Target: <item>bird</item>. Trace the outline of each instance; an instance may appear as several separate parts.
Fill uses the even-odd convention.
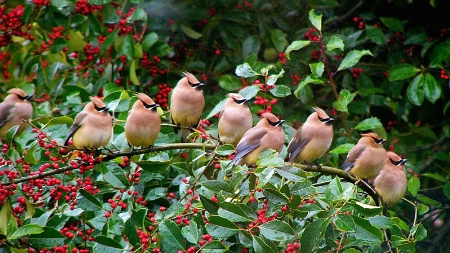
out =
[[[0,105],[0,140],[6,138],[7,133],[13,126],[20,125],[16,133],[19,134],[23,132],[26,128],[28,124],[22,124],[23,120],[27,120],[32,118],[33,114],[33,109],[32,105],[30,101],[33,95],[27,95],[22,89],[18,88],[13,88],[8,91],[9,95],[5,99]]]
[[[230,164],[246,165],[252,165],[256,164],[259,154],[268,148],[273,149],[279,153],[283,147],[285,135],[282,126],[284,120],[279,120],[276,116],[269,112],[262,113],[262,119],[252,128],[247,131],[237,145],[236,150],[236,154]]]
[[[313,107],[314,111],[307,119],[300,129],[298,129],[290,142],[288,146],[288,158],[289,162],[306,162],[307,166],[310,162],[315,162],[318,167],[320,167],[316,161],[318,159],[326,153],[330,147],[333,139],[333,125],[334,119],[329,117],[323,110],[317,107]]]
[[[74,146],[79,149],[91,150],[106,146],[111,138],[112,132],[112,117],[108,112],[108,108],[100,98],[96,97],[90,97],[91,102],[85,105],[84,109],[75,117],[73,124],[65,141],[64,145],[68,146],[70,138],[72,138]]]
[[[205,85],[199,81],[192,73],[184,72],[184,76],[177,84],[171,93],[170,106],[171,116],[173,124],[178,125],[174,129],[176,134],[179,128],[181,128],[182,137],[181,142],[187,142],[187,137],[190,133],[192,128],[196,128],[202,115],[205,103],[203,92],[200,88]]]
[[[384,204],[389,207],[394,205],[400,201],[404,195],[406,191],[407,187],[407,180],[405,170],[405,164],[408,159],[403,159],[393,152],[388,151],[386,155],[385,165],[382,168],[377,176],[371,182],[378,193],[381,197]]]
[[[129,145],[142,147],[146,147],[150,148],[155,142],[158,136],[161,126],[161,120],[159,115],[157,111],[156,111],[159,105],[154,102],[149,96],[143,93],[139,93],[135,95],[139,98],[134,104],[126,120],[125,129],[125,135]]]
[[[222,143],[227,144],[231,144],[236,147],[239,142],[246,131],[250,129],[253,124],[253,120],[251,112],[249,108],[246,103],[250,100],[245,98],[239,94],[233,93],[229,93],[219,117],[218,129],[219,139]]]
[[[356,176],[362,179],[367,179],[374,178],[379,172],[383,166],[385,162],[386,156],[386,152],[382,146],[382,145],[386,140],[381,138],[375,133],[366,133],[361,135],[361,137],[358,142],[355,146],[351,148],[343,165],[343,169],[348,172],[349,171],[353,173]]]

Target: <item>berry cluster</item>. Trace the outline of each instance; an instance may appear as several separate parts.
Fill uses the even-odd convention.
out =
[[[319,60],[320,58],[320,54],[321,54],[320,50],[315,50],[311,52],[311,59],[314,60]]]
[[[255,101],[254,102],[255,105],[260,105],[265,107],[266,108],[265,110],[261,109],[258,112],[258,114],[262,114],[267,111],[270,112],[272,112],[272,106],[276,104],[279,101],[275,98],[273,98],[273,99],[269,101],[269,99],[265,98],[264,98],[261,96],[257,96]]]
[[[167,108],[168,106],[168,98],[172,88],[167,86],[168,85],[164,83],[164,84],[157,85],[159,90],[154,100],[157,103],[162,107]]]
[[[354,68],[351,70],[351,74],[354,79],[358,79],[361,74],[363,73],[363,69],[361,68]]]
[[[294,86],[298,84],[301,80],[301,78],[297,75],[292,74],[291,76],[290,74],[290,76],[292,80],[292,85],[294,85]]]
[[[286,57],[286,53],[284,52],[280,53],[279,53],[277,57],[280,62],[281,60],[281,62],[283,65],[286,64],[287,60]]]
[[[88,0],[77,0],[76,5],[76,11],[77,13],[81,13],[83,15],[87,15],[96,11],[100,11],[102,10],[102,6],[100,5],[94,5],[89,3]]]
[[[105,25],[108,27],[108,32],[111,33],[116,29],[119,31],[119,35],[124,36],[128,34],[132,34],[133,32],[133,28],[132,24],[128,22],[128,18],[134,13],[134,7],[130,7],[129,11],[126,13],[124,13],[120,10],[116,10],[116,12],[121,18],[117,24],[113,23]],[[135,32],[133,36],[137,36],[138,38],[139,34]]]
[[[6,81],[7,80],[10,78],[10,72],[8,71],[8,67],[11,63],[11,61],[10,57],[11,57],[10,53],[6,53],[5,51],[1,52],[0,53],[0,70],[2,70],[3,75]]]
[[[391,130],[391,127],[396,125],[399,123],[395,120],[393,121],[388,121],[386,129],[389,130]]]
[[[22,5],[18,5],[18,6],[8,12],[6,7],[0,7],[0,21],[1,19],[0,26],[0,47],[6,46],[12,42],[12,36],[23,37],[30,40],[34,40],[34,36],[27,32],[23,30],[22,17],[24,12],[24,8]]]
[[[363,19],[362,18],[355,17],[354,16],[353,21],[356,25],[357,23],[358,29],[363,29],[365,28],[365,24]]]
[[[305,37],[309,40],[314,42],[318,42],[319,40],[319,35],[317,35],[317,30],[314,28],[308,28],[310,29],[306,32],[305,33]]]
[[[282,252],[285,253],[296,253],[300,248],[300,244],[297,242],[293,242],[295,243],[289,243],[286,245],[286,249]]]
[[[142,60],[140,62],[142,67],[150,70],[150,73],[153,78],[157,77],[158,73],[162,75],[165,75],[168,71],[168,69],[160,68],[158,66],[161,61],[160,57],[156,56],[153,56],[153,59],[149,58],[149,56],[146,52],[145,54],[144,52]]]
[[[445,70],[443,69],[441,69],[440,74],[440,78],[446,80],[450,79],[449,78],[449,77]]]
[[[245,0],[243,4],[245,5],[237,4],[236,8],[237,7],[239,9],[241,9],[245,7],[247,8],[251,8],[252,6],[252,4]]]
[[[33,0],[33,3],[38,6],[43,6],[50,5],[50,0]]]

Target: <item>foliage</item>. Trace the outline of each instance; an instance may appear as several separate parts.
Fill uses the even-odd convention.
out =
[[[418,23],[418,18],[400,15],[396,10],[414,10],[420,3],[376,3],[324,1],[186,1],[35,0],[4,2],[1,7],[0,62],[3,95],[11,87],[19,87],[34,95],[34,114],[29,131],[16,135],[17,127],[10,130],[0,158],[0,247],[8,252],[45,252],[45,248],[57,252],[130,252],[297,252],[377,252],[384,250],[411,252],[449,248],[445,240],[450,222],[447,213],[450,195],[449,176],[445,169],[450,160],[448,139],[450,135],[448,70],[450,55],[447,28],[438,22]],[[314,166],[284,164],[285,148],[278,154],[269,150],[261,155],[256,168],[229,166],[230,145],[217,145],[217,115],[227,92],[238,92],[248,98],[256,98],[250,110],[256,115],[268,110],[287,120],[286,143],[309,114],[311,106],[319,106],[337,118],[332,149],[320,162],[326,165],[321,172]],[[364,131],[374,131],[388,139],[388,149],[407,157],[408,193],[404,200],[391,210],[371,205],[365,192],[377,197],[339,169],[348,151]],[[75,151],[62,145],[75,116],[92,95],[103,96],[115,118],[114,135],[108,148],[98,153]],[[181,144],[168,121],[168,95],[184,71],[190,71],[205,83],[206,106],[200,126],[191,136],[195,143]],[[146,149],[130,150],[124,136],[124,121],[135,99],[133,94],[136,90],[149,94],[162,106],[161,117],[165,120],[153,152]],[[439,1],[431,1],[433,5],[421,6],[433,13],[443,11]]]

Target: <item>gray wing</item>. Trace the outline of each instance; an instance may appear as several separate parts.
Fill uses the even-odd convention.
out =
[[[86,113],[82,112],[80,112],[75,118],[74,122],[70,130],[68,135],[65,140],[64,145],[67,146],[70,139],[74,134],[81,126],[83,124],[81,124],[83,120],[87,115]]]
[[[289,161],[292,162],[297,155],[301,152],[306,145],[310,142],[311,138],[310,136],[308,137],[301,137],[300,131],[299,131],[297,132],[296,132],[293,138],[289,144],[288,149],[288,153]]]
[[[241,140],[238,144],[236,148],[237,153],[231,163],[236,163],[240,159],[260,146],[260,142],[263,137],[267,132],[267,130],[265,129],[256,129],[252,128],[246,132]]]
[[[12,104],[8,104],[2,103],[4,104],[0,104],[0,127],[2,127],[7,121],[9,114],[10,116],[11,111],[14,107],[14,105]]]
[[[366,148],[366,146],[360,145],[361,146],[356,146],[352,149],[350,151],[343,165],[343,170],[347,171],[347,172],[351,170],[354,166],[355,161],[359,158],[362,153]]]

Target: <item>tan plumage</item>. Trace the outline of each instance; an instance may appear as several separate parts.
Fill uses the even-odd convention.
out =
[[[245,133],[248,130],[252,127],[253,121],[252,116],[250,110],[247,105],[248,99],[245,98],[238,94],[230,93],[227,98],[222,110],[219,118],[218,129],[219,137],[221,142],[227,144],[231,144],[236,147],[242,137]]]
[[[8,131],[11,127],[22,124],[19,128],[16,133],[18,134],[22,133],[29,124],[23,124],[22,125],[23,120],[27,120],[32,118],[33,112],[33,108],[29,100],[34,96],[32,95],[27,95],[22,89],[18,88],[13,88],[8,91],[9,95],[5,99],[0,105],[0,139],[5,139]]]
[[[79,149],[95,149],[107,145],[112,135],[112,118],[108,111],[108,109],[101,99],[96,97],[90,97],[91,103],[90,101],[76,117],[65,141],[66,146],[72,136],[74,146]]]
[[[199,82],[197,78],[193,75],[189,73],[183,73],[184,77],[177,83],[176,87],[172,90],[170,102],[170,107],[172,122],[177,125],[186,128],[197,127],[199,121],[202,115],[205,103],[204,98],[203,92],[200,88],[205,85]],[[182,135],[182,142],[187,142],[187,137],[190,133],[190,129],[181,129]],[[177,132],[177,129],[174,130]]]
[[[268,148],[273,149],[278,152],[280,152],[284,144],[284,132],[282,126],[283,120],[279,120],[276,116],[269,112],[267,112],[261,115],[263,118],[258,122],[256,126],[248,130],[241,139],[236,148],[236,154],[232,162],[241,165],[245,164],[250,165],[256,164],[259,154]]]
[[[290,162],[303,162],[310,163],[317,160],[319,158],[324,155],[331,145],[333,137],[333,128],[331,124],[333,123],[334,119],[329,117],[323,110],[317,107],[314,107],[315,112],[310,115],[302,126],[295,134],[289,144],[288,149],[288,158]]]
[[[350,151],[344,163],[343,168],[346,171],[350,171],[356,176],[360,178],[367,179],[374,178],[379,172],[383,166],[385,162],[386,156],[386,152],[381,146],[386,140],[379,138],[377,134],[373,133],[368,133],[366,134],[361,134],[361,137],[358,142]]]
[[[136,96],[140,99],[135,102],[126,120],[125,131],[125,135],[129,144],[133,146],[145,147],[149,147],[154,144],[158,136],[161,126],[161,122],[160,117],[156,110],[159,105],[154,102],[150,97],[143,93],[138,93]]]
[[[387,154],[385,164],[377,176],[373,181],[375,189],[381,197],[384,203],[388,206],[392,206],[399,202],[405,194],[407,187],[407,180],[405,170],[405,163],[407,160],[401,158],[393,152],[388,151]]]

